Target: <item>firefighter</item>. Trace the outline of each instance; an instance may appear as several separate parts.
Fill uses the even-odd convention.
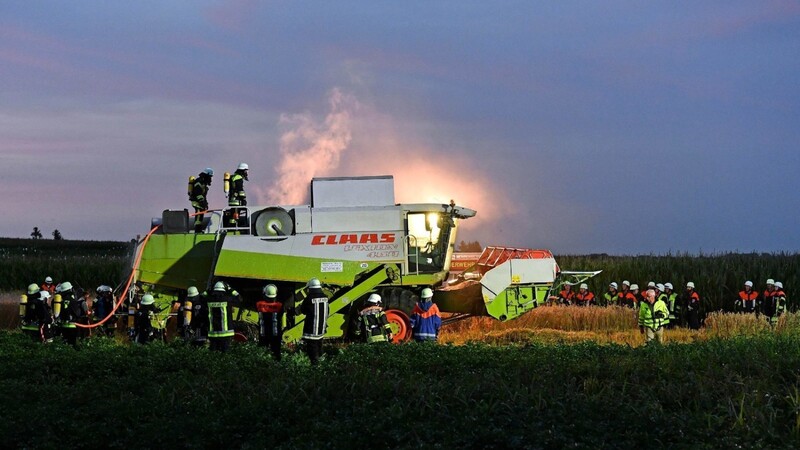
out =
[[[247,206],[246,194],[244,188],[244,181],[248,181],[248,172],[249,166],[245,163],[240,163],[236,171],[231,175],[230,182],[230,186],[228,202],[228,206]]]
[[[784,293],[782,282],[778,281],[775,281],[775,294],[777,307],[778,317],[782,316],[786,311],[786,303],[787,301],[785,291]]]
[[[618,295],[618,304],[625,307],[634,308],[637,302],[636,296],[630,291],[631,286],[630,281],[624,280],[620,291]]]
[[[193,316],[193,308],[195,304],[199,302],[199,292],[196,286],[190,286],[187,290],[186,296],[178,311],[178,319],[176,322],[177,327],[176,332],[185,340],[189,340],[191,336],[191,324]]]
[[[701,300],[700,295],[696,292],[694,283],[690,281],[686,285],[686,294],[687,316],[688,328],[698,330],[701,325],[701,310],[700,312]]]
[[[674,286],[669,282],[664,283],[664,292],[667,297],[667,302],[666,300],[669,312],[670,310],[668,328],[674,328],[681,325],[683,319],[682,306],[678,300],[678,296],[676,292],[674,292]]]
[[[152,295],[148,293],[143,295],[136,312],[134,326],[136,331],[134,341],[139,344],[146,344],[152,340],[154,335],[154,329],[152,325],[152,320],[155,316],[156,312],[158,312]]]
[[[634,309],[638,308],[640,304],[640,295],[639,288],[638,284],[634,283],[630,285],[630,290],[628,293],[626,300],[626,305]]]
[[[666,304],[662,298],[656,298],[657,294],[655,290],[650,289],[645,292],[644,300],[641,304],[639,310],[639,318],[638,323],[641,334],[646,334],[646,341],[649,343],[654,340],[659,344],[663,343],[663,329],[668,320],[669,312]]]
[[[392,332],[391,327],[385,314],[382,307],[382,300],[379,294],[372,293],[367,300],[365,307],[358,313],[358,324],[355,333],[363,342],[370,343],[389,343],[392,339]]]
[[[231,340],[234,335],[232,310],[238,296],[237,292],[233,290],[223,281],[219,281],[215,283],[213,290],[208,299],[207,303],[209,323],[208,333],[209,345],[210,350],[215,351],[225,352],[229,349]]]
[[[618,304],[618,284],[615,282],[611,282],[608,287],[607,291],[603,296],[604,302],[604,306],[610,306]]]
[[[281,361],[281,349],[283,333],[283,320],[284,316],[283,303],[278,300],[278,292],[277,287],[273,284],[267,284],[263,290],[264,298],[256,303],[256,308],[259,315],[259,345],[269,347],[275,361]]]
[[[190,200],[195,212],[195,216],[194,227],[195,233],[203,233],[203,222],[204,216],[201,212],[207,211],[209,206],[207,196],[209,188],[212,183],[212,179],[214,172],[212,168],[207,168],[195,178],[190,195]]]
[[[54,283],[52,277],[48,276],[45,279],[44,283],[40,286],[41,291],[46,291],[50,294],[51,298],[53,297],[56,292],[56,287],[57,287]]]
[[[755,313],[758,301],[758,292],[753,289],[753,282],[748,280],[744,284],[743,289],[738,293],[738,297],[735,301],[734,306],[734,311],[749,314]]]
[[[84,337],[84,328],[78,328],[76,324],[88,324],[88,308],[85,301],[82,290],[75,291],[72,285],[69,281],[65,281],[57,286],[56,291],[61,297],[62,303],[62,308],[57,321],[61,330],[61,334],[66,342],[71,345],[76,346],[78,337]]]
[[[564,305],[570,305],[574,302],[575,293],[572,289],[572,285],[569,283],[564,283],[563,288],[555,299],[557,299],[558,303]]]
[[[574,296],[575,301],[578,306],[583,306],[596,305],[596,299],[594,293],[591,292],[588,287],[588,284],[582,283],[579,287],[579,292]]]
[[[329,313],[329,308],[328,299],[322,291],[320,280],[316,278],[312,278],[307,284],[308,294],[301,306],[301,313],[305,315],[303,334],[302,336],[305,344],[307,353],[312,365],[316,365],[322,352],[322,341],[327,329],[327,321]]]
[[[416,304],[412,312],[410,319],[410,323],[414,340],[418,342],[436,341],[442,324],[441,317],[438,306],[432,302],[433,292],[430,288],[424,288],[421,293],[420,299]]]
[[[52,340],[50,336],[50,327],[52,323],[52,319],[49,308],[46,301],[49,297],[49,292],[41,290],[40,286],[34,283],[28,286],[27,293],[28,291],[25,314],[22,321],[21,329],[35,341],[44,343]]]
[[[193,346],[200,347],[204,347],[208,339],[209,325],[208,298],[207,291],[202,294],[195,297],[187,296],[187,299],[192,298],[190,326],[191,332],[191,342]]]
[[[112,288],[107,285],[101,285],[96,290],[97,296],[93,302],[92,307],[95,321],[100,321],[113,314],[114,304],[115,303]],[[104,333],[109,337],[113,337],[117,327],[116,318],[112,316],[104,323],[103,328]]]
[[[776,296],[777,292],[775,288],[775,281],[769,278],[766,282],[766,288],[761,297],[760,301],[759,310],[766,318],[771,325],[777,324],[777,305]]]

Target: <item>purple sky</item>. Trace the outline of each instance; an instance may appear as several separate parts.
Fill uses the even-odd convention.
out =
[[[557,253],[605,252],[616,254],[715,251],[800,251],[800,1],[761,1],[361,2],[153,1],[12,1],[0,3],[0,236],[26,237],[36,225],[48,236],[57,227],[66,238],[126,240],[146,232],[151,219],[163,210],[187,208],[186,179],[209,165],[217,171],[210,206],[223,207],[222,174],[244,161],[252,167],[247,188],[258,204],[302,198],[312,176],[395,175],[398,202],[455,201],[478,210],[478,216],[466,222],[460,238],[492,245],[548,248]]]

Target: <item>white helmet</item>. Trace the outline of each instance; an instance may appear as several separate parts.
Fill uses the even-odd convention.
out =
[[[194,286],[190,286],[187,290],[187,297],[195,297],[199,295],[199,293],[198,289]]]
[[[581,284],[580,284],[579,288],[582,289],[588,289],[588,284],[584,283],[583,283]]]
[[[150,294],[145,294],[142,298],[140,304],[143,305],[147,306],[148,305],[152,305],[154,302],[154,297]]]
[[[667,289],[673,290],[674,288],[672,284],[673,283],[668,282],[666,283],[664,283],[664,287]]]
[[[648,288],[652,288],[656,287],[656,283],[653,281],[649,281],[651,282],[648,282],[647,286]]]
[[[622,280],[622,285],[625,286],[626,286],[626,285],[630,287],[631,285],[629,281],[625,280],[623,282]]]
[[[367,301],[367,302],[375,304],[379,304],[381,303],[381,299],[380,295],[376,294],[377,293],[372,293],[369,297]]]
[[[72,289],[73,289],[73,287],[70,282],[66,281],[57,286],[56,288],[56,292],[59,293],[68,291]]]
[[[98,287],[96,291],[98,293],[110,293],[113,291],[111,287],[107,285],[102,285]]]
[[[45,290],[41,290],[43,291],[40,291],[40,299],[45,300],[51,298],[51,296],[49,292]]]
[[[638,290],[639,288],[638,284],[634,284],[630,285],[630,290],[635,291],[633,290]]]
[[[432,289],[428,288],[424,288],[421,293],[420,297],[423,299],[429,299],[433,297],[433,293]]]
[[[213,288],[214,291],[222,291],[222,292],[226,291],[226,286],[224,282],[223,281],[220,281],[216,282]]]
[[[753,286],[753,282],[748,280],[748,281],[745,282],[744,285],[752,288]]]
[[[214,172],[212,168],[207,168],[202,172],[209,176],[213,176],[214,174]]]
[[[263,292],[266,298],[276,298],[277,296],[277,287],[273,284],[269,284],[264,287]]]
[[[778,281],[775,282],[775,287],[781,289],[783,289],[783,285],[782,282]]]
[[[769,285],[774,285],[775,283],[774,279],[767,279],[766,284]]]
[[[618,288],[618,284],[615,282],[611,282],[609,285],[609,286],[615,288],[613,289],[617,289]]]
[[[686,287],[689,288],[695,289],[693,288],[695,288],[695,284],[694,283],[690,281],[691,282],[687,282]]]
[[[45,283],[50,284],[54,281],[53,280],[52,277],[48,276],[45,279]]]
[[[656,289],[661,292],[664,292],[665,290],[665,286],[663,284],[659,283],[657,284],[656,285]]]
[[[320,280],[316,278],[313,278],[309,280],[307,284],[307,288],[311,289],[312,288],[321,289],[321,284]]]
[[[237,170],[248,170],[249,168],[248,164],[244,163],[240,163]]]

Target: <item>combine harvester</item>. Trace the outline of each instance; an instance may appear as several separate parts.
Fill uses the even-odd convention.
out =
[[[434,289],[434,301],[444,313],[453,313],[449,320],[472,316],[492,316],[501,321],[513,319],[543,304],[564,283],[578,283],[600,272],[561,272],[550,251],[489,247],[482,253],[475,264],[448,280],[459,221],[475,217],[476,211],[454,204],[395,204],[394,181],[391,176],[342,178],[316,178],[311,181],[311,205],[237,206],[207,213],[204,221],[205,233],[194,233],[188,210],[164,211],[161,218],[153,220],[151,233],[139,242],[133,267],[134,305],[143,292],[152,292],[164,307],[185,296],[189,286],[210,290],[216,281],[225,281],[241,294],[244,303],[234,316],[239,321],[257,323],[256,305],[267,282],[275,284],[287,305],[285,341],[298,341],[301,336],[304,316],[299,312],[309,278],[319,278],[330,297],[330,314],[327,338],[347,338],[356,312],[371,293],[380,293],[397,342],[410,338],[409,316],[421,290],[427,287]]]

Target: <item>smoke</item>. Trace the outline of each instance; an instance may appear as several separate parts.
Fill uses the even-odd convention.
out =
[[[352,139],[351,126],[353,113],[359,105],[354,97],[344,93],[339,88],[333,88],[328,95],[328,103],[329,111],[322,123],[318,123],[311,114],[282,114],[280,118],[280,126],[285,129],[280,138],[280,161],[274,168],[276,178],[266,193],[259,193],[268,199],[268,204],[282,204],[286,205],[301,204],[308,199],[310,180],[316,176],[331,175],[339,166],[342,153],[346,150]]]

